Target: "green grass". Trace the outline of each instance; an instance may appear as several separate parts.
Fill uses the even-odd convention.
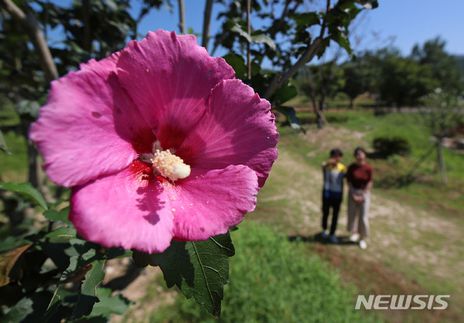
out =
[[[0,125],[1,127],[12,126],[18,125],[20,121],[19,116],[15,111],[13,105],[8,103],[4,104],[2,101],[0,104],[2,104],[0,108]]]
[[[16,131],[20,122],[18,114],[15,111],[13,105],[9,104],[3,104],[0,109],[0,129],[3,134],[5,142],[11,154],[7,154],[0,150],[0,181],[26,181],[27,163],[27,150],[25,138]]]
[[[248,222],[232,235],[236,249],[236,255],[231,259],[230,282],[226,287],[220,322],[368,322],[378,318],[354,311],[354,287],[343,285],[337,273],[318,257],[310,252],[300,242],[289,242],[285,236],[276,233],[264,225]],[[151,315],[150,322],[212,322],[217,320],[201,310],[197,304],[179,295],[173,304],[158,309]]]
[[[0,179],[3,181],[18,181],[18,182],[26,180],[27,164],[27,152],[26,143],[24,137],[20,135],[13,131],[9,131],[4,134],[5,141],[9,150],[10,150],[11,154],[7,154],[1,151],[0,152]]]

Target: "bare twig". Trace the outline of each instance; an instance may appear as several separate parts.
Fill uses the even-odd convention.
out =
[[[247,78],[250,79],[251,79],[251,43],[249,40],[247,43]],[[247,30],[248,35],[251,36],[251,23],[250,19],[251,5],[251,0],[247,0],[246,16]]]
[[[56,66],[54,62],[43,32],[39,24],[33,14],[29,13],[26,13],[21,9],[11,0],[0,0],[2,7],[19,23],[26,29],[33,44],[37,52],[47,81],[50,82],[53,80],[58,78],[58,74]]]
[[[330,9],[330,0],[326,0],[326,14],[322,23],[320,33],[318,37],[310,44],[308,46],[304,52],[293,66],[292,65],[289,69],[278,74],[274,77],[265,93],[265,98],[270,98],[274,94],[276,90],[292,77],[299,69],[314,58],[323,42],[324,37],[327,25],[326,17]]]
[[[182,0],[178,0],[179,19],[179,27],[180,33],[184,34],[186,33],[185,26],[185,8],[184,1]]]
[[[213,0],[206,0],[205,4],[204,15],[203,25],[202,36],[202,46],[208,49],[209,35],[211,17],[213,5]]]

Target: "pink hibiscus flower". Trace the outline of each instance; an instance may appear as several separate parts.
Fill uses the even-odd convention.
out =
[[[72,189],[70,218],[80,235],[89,240],[107,247],[120,247],[152,253],[165,251],[172,240],[203,240],[222,233],[241,222],[245,213],[255,209],[257,191],[264,183],[277,156],[276,146],[278,137],[269,102],[260,98],[252,89],[234,77],[234,71],[223,59],[210,57],[204,48],[198,46],[194,36],[159,31],[148,34],[141,42],[133,41],[123,50],[100,61],[91,60],[81,68],[52,83],[48,102],[40,111],[39,119],[32,125],[30,136],[44,157],[44,167],[49,177],[56,183]]]

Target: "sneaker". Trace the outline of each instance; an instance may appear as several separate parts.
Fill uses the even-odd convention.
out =
[[[320,235],[322,239],[327,239],[328,237],[327,233],[325,232],[327,231],[322,231]]]
[[[329,239],[330,243],[337,244],[338,244],[339,240],[338,239],[335,235],[330,235]]]
[[[349,238],[350,241],[353,242],[357,242],[359,239],[359,234],[357,233],[353,233]]]
[[[367,244],[365,240],[360,240],[359,243],[359,247],[364,250],[365,249],[367,248]]]

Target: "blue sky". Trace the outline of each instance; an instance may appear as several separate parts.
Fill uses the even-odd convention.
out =
[[[447,41],[447,49],[450,53],[457,54],[464,54],[464,0],[379,0],[380,4],[379,8],[370,12],[367,16],[363,24],[365,29],[378,32],[381,40],[391,36],[395,38],[393,44],[400,48],[403,53],[409,53],[412,47],[416,43],[421,43],[435,36],[440,36]],[[378,42],[374,41],[370,46],[379,46]],[[368,48],[369,44],[363,45]]]
[[[409,53],[414,44],[423,42],[436,36],[440,36],[447,41],[447,50],[454,54],[464,54],[464,0],[379,0],[380,7],[364,15],[360,20],[356,29],[357,36],[362,39],[357,49],[372,49],[384,46],[391,43],[397,47],[405,54]],[[140,30],[141,33],[160,28],[178,31],[177,7],[174,7],[172,13],[165,9],[157,12],[153,11],[142,23]],[[204,0],[185,0],[186,10],[186,25],[195,31],[200,34],[202,26],[202,18],[204,6]],[[217,14],[213,14],[212,31],[217,30],[219,23],[214,19]],[[175,6],[178,1],[172,1]]]

